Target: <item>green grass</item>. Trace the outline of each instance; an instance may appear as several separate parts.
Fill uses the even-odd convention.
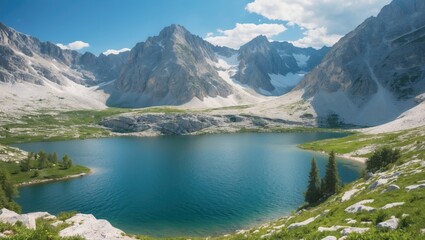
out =
[[[413,155],[424,159],[425,155],[425,127],[393,133],[377,134],[368,134],[358,133],[343,138],[323,140],[319,141],[302,144],[299,147],[303,149],[324,152],[329,152],[333,150],[338,154],[352,153],[363,148],[372,146],[375,148],[385,145],[394,148],[405,148],[402,159],[410,159]],[[369,151],[368,153],[356,155],[359,157],[368,157],[372,154]]]
[[[90,169],[86,167],[78,165],[75,165],[68,169],[63,169],[58,166],[53,167],[39,170],[32,170],[27,172],[20,171],[20,166],[14,162],[0,162],[0,168],[6,169],[11,175],[12,183],[19,184],[29,182],[35,182],[41,180],[48,180],[61,179],[72,175],[76,175],[84,173],[89,173]],[[34,172],[39,171],[39,176],[34,177]]]

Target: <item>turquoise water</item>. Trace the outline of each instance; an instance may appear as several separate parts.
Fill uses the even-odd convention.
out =
[[[173,136],[150,138],[134,138],[130,137],[22,144],[14,145],[28,151],[56,151],[61,155],[66,153],[77,163],[91,168],[96,172],[88,176],[67,181],[24,187],[20,188],[20,196],[17,200],[22,206],[24,212],[37,211],[46,211],[56,214],[62,211],[76,210],[81,212],[94,214],[98,218],[107,219],[115,226],[128,232],[158,236],[204,236],[225,233],[278,218],[292,211],[302,204],[312,157],[317,159],[321,174],[325,171],[326,157],[315,153],[298,149],[296,145],[307,141],[344,136],[336,133],[305,133],[271,134],[248,133],[242,134],[207,135],[203,136]],[[360,165],[351,161],[338,160],[338,170],[343,182],[355,181],[359,174]]]

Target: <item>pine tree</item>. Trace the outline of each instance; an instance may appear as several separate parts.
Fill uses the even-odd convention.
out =
[[[337,192],[339,185],[339,178],[337,168],[335,155],[334,151],[331,151],[330,155],[329,153],[329,158],[328,163],[326,167],[326,173],[324,179],[324,185],[323,194],[329,196],[334,194]]]
[[[311,204],[317,202],[321,197],[320,183],[319,176],[319,171],[315,160],[313,157],[311,164],[311,169],[309,175],[309,181],[307,190],[305,194],[305,201]]]
[[[31,167],[31,163],[32,155],[33,154],[29,153],[27,158],[21,161],[20,164],[21,171],[25,172],[30,171]]]
[[[68,169],[72,167],[73,165],[73,163],[71,159],[66,155],[63,158],[62,165],[64,169]]]
[[[49,167],[48,155],[45,152],[41,151],[38,154],[38,169],[44,169],[48,167]]]
[[[9,174],[6,170],[2,169],[0,169],[0,209],[3,208],[7,208],[14,211],[20,211],[20,207],[13,200],[13,199],[18,193],[17,188],[12,182]]]

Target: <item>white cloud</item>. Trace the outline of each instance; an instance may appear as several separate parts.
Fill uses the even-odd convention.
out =
[[[245,24],[237,23],[234,29],[224,30],[218,29],[217,31],[220,35],[216,36],[209,34],[208,33],[205,39],[206,40],[213,44],[221,46],[226,46],[232,48],[237,49],[244,44],[248,42],[259,35],[264,35],[269,38],[270,38],[283,32],[286,30],[286,26],[279,24]]]
[[[88,43],[81,41],[75,41],[65,45],[60,43],[56,44],[56,45],[62,49],[75,50],[79,50],[83,48],[86,48],[90,46],[89,43]]]
[[[319,46],[313,41],[317,41],[331,45],[338,40],[337,36],[342,36],[352,30],[367,18],[376,15],[384,5],[388,4],[392,0],[300,0],[295,1],[291,0],[255,0],[246,6],[246,10],[252,13],[256,13],[272,20],[278,20],[287,21],[290,26],[295,24],[302,28],[306,28],[305,37],[298,43],[307,44],[315,44],[309,46]],[[317,33],[321,35],[316,36],[312,35]]]
[[[312,47],[318,49],[324,46],[331,46],[339,40],[342,36],[337,34],[328,34],[326,28],[322,27],[323,28],[317,28],[305,31],[304,33],[304,37],[298,40],[292,42],[295,46],[304,48],[308,47]]]
[[[104,55],[109,55],[111,54],[116,55],[120,53],[129,51],[132,49],[127,48],[123,48],[118,50],[110,49],[106,50],[108,51],[103,52]]]

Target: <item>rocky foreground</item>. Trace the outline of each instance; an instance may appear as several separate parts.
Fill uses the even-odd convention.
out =
[[[88,239],[105,239],[109,240],[134,239],[129,237],[122,231],[112,226],[108,221],[100,219],[96,219],[92,214],[78,214],[64,221],[60,220],[56,217],[46,212],[37,212],[25,214],[19,214],[7,209],[0,209],[0,222],[7,223],[13,225],[17,224],[18,222],[29,229],[37,229],[36,220],[39,219],[50,221],[51,226],[56,228],[58,227],[62,228],[59,233],[59,237],[66,237],[79,236]],[[6,230],[0,233],[0,238],[6,237],[5,238],[14,236],[16,234],[11,230]]]

